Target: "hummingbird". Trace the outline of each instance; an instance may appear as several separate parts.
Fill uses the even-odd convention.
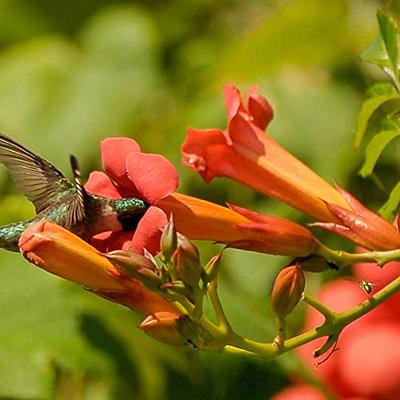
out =
[[[0,227],[0,248],[12,251],[19,251],[18,242],[21,235],[28,226],[41,220],[49,220],[69,230],[87,242],[95,234],[105,231],[128,230],[134,230],[149,206],[146,202],[137,198],[124,198],[116,200],[88,193],[85,189],[82,182],[78,162],[75,156],[71,155],[70,160],[74,181],[69,180],[52,164],[4,134],[0,134],[0,162],[6,166],[15,184],[34,205],[36,214],[33,218]]]

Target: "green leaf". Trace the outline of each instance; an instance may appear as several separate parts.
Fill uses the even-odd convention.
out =
[[[392,83],[386,82],[380,82],[375,84],[374,84],[368,88],[366,94],[368,99],[369,98],[375,97],[383,95],[395,94],[396,93],[396,89],[394,87]]]
[[[364,51],[361,55],[362,60],[377,65],[382,68],[390,66],[390,62],[389,57],[386,50],[385,44],[381,35],[382,34],[378,34],[378,35],[369,45]]]
[[[361,176],[365,178],[371,174],[373,170],[378,159],[385,148],[391,141],[400,135],[400,130],[390,130],[381,132],[372,138],[366,149],[366,158],[364,163],[362,167],[359,172]]]
[[[398,182],[392,190],[387,201],[381,208],[378,212],[381,216],[387,220],[392,220],[400,202],[400,182]]]
[[[398,65],[398,38],[396,22],[395,23],[394,19],[385,14],[380,10],[377,14],[380,30],[385,47],[391,63],[391,68],[397,77]]]
[[[367,128],[368,123],[370,119],[377,109],[385,103],[392,100],[399,100],[400,96],[397,94],[387,94],[389,95],[378,96],[367,100],[363,103],[359,114],[357,120],[357,126],[355,135],[354,140],[354,145],[357,149],[362,141]]]

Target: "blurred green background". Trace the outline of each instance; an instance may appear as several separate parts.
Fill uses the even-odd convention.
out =
[[[293,1],[239,0],[234,1],[186,0],[113,1],[109,0],[63,1],[37,0],[0,0],[0,130],[28,146],[69,174],[68,157],[71,152],[80,158],[85,177],[92,169],[99,169],[99,141],[106,136],[130,136],[139,141],[144,151],[161,153],[174,162],[181,175],[180,191],[221,203],[228,201],[257,210],[302,220],[302,216],[290,209],[227,180],[220,179],[207,186],[180,162],[180,146],[188,126],[199,128],[224,127],[226,122],[222,90],[224,82],[232,82],[244,91],[256,82],[274,107],[276,116],[268,132],[327,179],[351,188],[369,204],[381,201],[384,196],[354,176],[360,161],[351,146],[356,115],[367,86],[378,72],[360,61],[359,55],[377,32],[375,13],[380,2],[364,0],[297,0]],[[158,344],[136,328],[140,318],[122,307],[105,301],[72,284],[34,268],[18,255],[0,251],[0,399],[172,399],[267,399],[287,384],[291,374],[308,374],[292,354],[270,361],[217,354],[204,354]],[[268,300],[272,279],[287,259],[230,250],[225,255],[222,270],[221,296],[234,326],[239,333],[261,340],[271,340],[274,334],[274,322]],[[0,170],[0,223],[9,223],[32,215],[31,206],[15,189],[5,169]],[[300,307],[292,319],[292,330],[300,329],[303,311]],[[217,250],[211,244],[200,244],[205,260]],[[315,292],[322,278],[313,276],[308,279],[309,290]],[[390,156],[384,165],[394,169]]]

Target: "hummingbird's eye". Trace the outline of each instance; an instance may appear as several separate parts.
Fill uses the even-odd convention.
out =
[[[145,212],[144,210],[143,212],[139,213],[132,214],[126,213],[121,214],[118,216],[118,220],[121,224],[124,231],[132,231],[136,229],[138,224]]]

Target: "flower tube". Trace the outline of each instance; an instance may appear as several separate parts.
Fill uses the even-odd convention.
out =
[[[171,313],[177,316],[181,315],[175,307],[161,296],[145,288],[140,281],[122,274],[111,262],[94,248],[69,231],[49,221],[41,221],[29,226],[22,235],[19,242],[20,249],[25,258],[39,267],[51,273],[79,284],[101,296],[127,306],[144,314],[163,312]]]
[[[240,92],[231,85],[225,85],[225,97],[228,116],[228,126],[225,131],[214,129],[199,130],[188,128],[186,139],[182,146],[183,162],[199,173],[207,183],[217,176],[231,178],[266,195],[280,200],[322,221],[338,222],[336,215],[328,208],[325,202],[339,205],[345,208],[349,207],[340,195],[338,191],[291,154],[263,131],[272,119],[273,113],[272,108],[265,99],[257,94],[257,87],[250,88],[246,108],[243,104]]]
[[[161,233],[172,213],[177,231],[191,239],[211,240],[237,248],[268,253],[295,256],[305,256],[313,253],[319,244],[309,230],[291,221],[281,218],[262,215],[236,206],[224,207],[213,203],[175,192],[178,185],[178,176],[173,166],[164,158],[158,155],[141,153],[136,141],[125,138],[108,138],[101,143],[103,167],[106,172],[92,172],[85,188],[92,193],[117,199],[124,197],[139,197],[151,205],[139,222],[135,230],[128,232],[108,232],[94,237],[92,243],[102,251],[118,249],[131,249],[142,254],[145,249],[154,254],[159,251]]]

